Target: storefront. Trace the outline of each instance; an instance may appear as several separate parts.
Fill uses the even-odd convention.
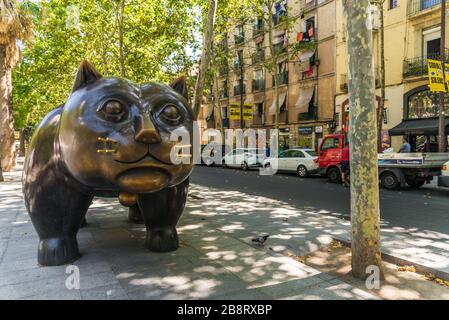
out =
[[[324,123],[320,124],[316,124],[312,125],[300,126],[297,129],[297,137],[295,146],[302,148],[311,149],[317,150],[319,145],[323,139],[324,135],[328,134],[329,130],[329,123]]]
[[[438,127],[439,122],[438,118],[440,105],[439,94],[430,92],[427,86],[422,86],[409,91],[404,96],[404,111],[403,120],[400,124],[389,131],[390,136],[406,136],[412,147],[412,151],[423,152],[433,152],[438,151]],[[449,115],[449,94],[446,94],[445,103],[445,114]],[[449,117],[446,117],[445,124],[445,128],[446,140],[449,133]]]

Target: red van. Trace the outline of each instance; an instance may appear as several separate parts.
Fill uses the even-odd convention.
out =
[[[318,161],[319,167],[318,172],[323,176],[327,176],[330,182],[335,183],[341,182],[340,164],[342,157],[343,149],[348,147],[346,135],[342,134],[332,134],[324,137],[319,147],[318,152]]]

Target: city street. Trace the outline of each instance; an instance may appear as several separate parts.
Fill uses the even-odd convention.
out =
[[[286,203],[299,209],[311,208],[324,215],[330,215],[349,220],[350,208],[350,194],[349,189],[337,184],[332,184],[318,176],[302,179],[293,174],[279,174],[272,176],[260,176],[258,170],[245,171],[213,167],[197,166],[191,177],[192,183],[229,191],[239,191],[254,195],[270,197]],[[383,226],[398,227],[409,229],[419,229],[442,233],[449,235],[449,191],[436,188],[433,183],[418,190],[405,188],[399,191],[390,191],[381,189],[381,217]]]

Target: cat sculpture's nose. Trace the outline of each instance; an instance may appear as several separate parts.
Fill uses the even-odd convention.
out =
[[[135,117],[135,140],[147,144],[153,144],[161,142],[161,138],[159,133],[150,119],[145,115],[139,115]]]

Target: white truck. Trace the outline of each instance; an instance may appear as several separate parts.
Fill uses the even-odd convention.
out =
[[[440,176],[442,173],[443,164],[449,160],[449,153],[410,153],[406,154],[396,153],[385,153],[378,156],[378,162],[380,182],[382,186],[387,189],[396,189],[407,184],[408,185],[413,188],[419,188],[426,183],[430,183],[435,176]]]

